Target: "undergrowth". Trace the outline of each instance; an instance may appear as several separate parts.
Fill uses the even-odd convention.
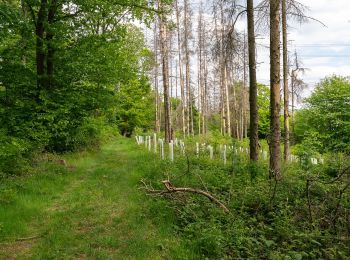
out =
[[[168,206],[177,216],[174,229],[187,241],[187,245],[197,254],[204,258],[300,259],[346,259],[350,254],[350,205],[349,180],[350,170],[345,158],[339,159],[332,157],[328,158],[324,165],[314,167],[302,168],[299,163],[292,163],[284,165],[282,180],[277,182],[268,178],[268,166],[267,161],[260,161],[254,164],[248,162],[247,155],[231,156],[227,165],[218,160],[211,161],[205,156],[178,157],[173,163],[168,161],[160,161],[157,172],[146,173],[145,180],[156,190],[164,189],[161,180],[170,180],[175,187],[190,187],[205,190],[219,198],[230,210],[229,215],[205,197],[197,194],[179,193],[167,193],[154,198],[167,201]]]

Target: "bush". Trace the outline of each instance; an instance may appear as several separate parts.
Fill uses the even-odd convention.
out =
[[[163,189],[160,181],[168,177],[176,187],[192,187],[208,191],[226,205],[230,209],[230,214],[226,214],[216,205],[203,196],[196,194],[177,194],[165,196],[170,209],[174,210],[176,229],[187,243],[189,247],[204,259],[315,259],[321,258],[326,259],[342,258],[348,251],[348,242],[339,242],[336,238],[349,238],[350,233],[349,204],[349,189],[339,196],[339,192],[347,186],[348,178],[346,174],[335,182],[332,182],[342,169],[346,168],[346,159],[341,156],[326,156],[324,165],[301,167],[297,164],[285,164],[282,181],[276,182],[268,179],[268,166],[266,161],[260,161],[251,165],[246,154],[233,157],[225,167],[219,160],[209,161],[206,156],[184,158],[179,156],[173,164],[168,161],[162,161],[156,166],[157,170],[150,173],[145,176],[155,189]],[[317,151],[304,144],[295,148],[295,152],[308,158],[312,156],[317,156]],[[194,150],[188,147],[188,151],[193,154]],[[311,135],[310,143],[314,142]]]
[[[6,177],[10,175],[15,175],[20,174],[25,172],[29,166],[29,162],[28,157],[31,152],[31,147],[29,142],[25,140],[13,137],[6,135],[4,131],[0,131],[0,177]]]

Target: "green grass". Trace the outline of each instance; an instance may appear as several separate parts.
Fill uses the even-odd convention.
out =
[[[150,175],[157,170],[156,158],[134,145],[132,140],[118,139],[102,147],[100,152],[72,154],[65,156],[69,167],[60,166],[56,163],[39,162],[31,176],[19,177],[7,180],[0,185],[0,258],[35,259],[160,259],[168,258],[177,259],[196,258],[194,254],[188,250],[173,231],[175,217],[172,212],[166,208],[166,202],[161,200],[152,201],[139,187],[139,181],[145,175]]]

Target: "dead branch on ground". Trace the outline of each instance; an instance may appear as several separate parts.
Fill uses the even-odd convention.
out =
[[[179,187],[176,187],[168,180],[161,181],[164,185],[166,189],[164,190],[156,190],[154,189],[143,181],[141,181],[144,185],[143,189],[150,193],[155,193],[161,195],[171,193],[187,192],[188,193],[198,194],[202,195],[206,197],[211,201],[218,205],[219,207],[223,209],[225,213],[229,213],[229,211],[227,207],[220,201],[214,196],[208,192],[199,189]]]

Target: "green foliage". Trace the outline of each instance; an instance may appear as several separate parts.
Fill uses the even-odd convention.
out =
[[[119,128],[122,135],[130,137],[134,131],[135,127],[139,127],[144,129],[148,129],[152,127],[153,119],[153,99],[151,93],[151,88],[146,79],[142,81],[132,81],[120,87],[119,91],[117,93],[117,100],[118,104],[116,112],[117,122]]]
[[[2,131],[0,134],[0,179],[9,175],[12,175],[24,173],[29,166],[27,157],[30,153],[31,148],[29,142],[25,140],[13,137],[7,135]]]
[[[171,196],[165,196],[167,202],[177,215],[176,229],[187,243],[188,247],[203,258],[213,259],[230,258],[255,259],[259,258],[274,259],[329,258],[341,258],[347,254],[349,231],[348,215],[349,211],[349,190],[346,189],[349,172],[348,163],[344,159],[326,157],[324,165],[313,166],[309,165],[288,164],[284,165],[284,179],[278,182],[268,179],[268,165],[266,161],[260,161],[251,165],[246,154],[234,155],[229,153],[228,165],[224,166],[219,158],[209,161],[206,155],[184,157],[177,157],[174,163],[166,162],[161,162],[161,171],[151,172],[145,176],[155,189],[162,189],[161,180],[169,179],[175,187],[190,187],[204,190],[209,192],[215,196],[229,208],[231,214],[226,214],[214,203],[199,194],[177,193]],[[307,157],[311,155],[317,157],[317,152],[311,151],[304,151],[299,148],[299,154],[307,153]],[[188,153],[194,154],[193,143],[188,143],[186,149]],[[339,193],[343,188],[344,192],[339,198]],[[342,236],[344,240],[335,240]],[[343,172],[342,178],[337,177]],[[306,143],[303,149],[307,150]]]
[[[6,133],[6,142],[1,150],[4,161],[0,166],[0,170],[9,173],[17,172],[15,160],[12,172],[5,161],[10,162],[10,158],[18,157],[18,165],[22,165],[21,158],[25,158],[29,150],[63,152],[99,145],[104,128],[112,126],[124,132],[131,133],[135,127],[149,128],[153,120],[152,101],[149,83],[145,73],[150,69],[151,53],[146,47],[142,32],[131,23],[135,18],[149,23],[154,14],[147,1],[140,1],[136,4],[129,1],[114,2],[104,0],[72,1],[58,1],[53,21],[48,21],[48,16],[44,15],[43,27],[44,35],[41,41],[43,48],[38,47],[35,22],[37,25],[42,1],[24,1],[14,0],[0,2],[0,131]],[[38,75],[36,58],[41,52],[46,59],[43,66],[44,74]],[[126,10],[129,15],[126,23],[120,23],[119,18],[124,17]],[[53,63],[53,73],[49,75],[48,60]],[[44,11],[48,15],[50,6],[53,2],[48,2]],[[50,50],[54,54],[49,58]],[[13,145],[15,139],[19,145]]]
[[[262,84],[258,84],[258,100],[257,98],[258,106],[258,112],[259,120],[258,124],[259,126],[258,131],[260,139],[261,138],[265,138],[268,136],[270,127],[270,88]]]
[[[296,120],[295,131],[298,139],[303,141],[312,138],[314,143],[312,144],[315,149],[320,152],[325,152],[329,151],[350,153],[350,112],[349,108],[350,100],[350,84],[348,80],[344,78],[336,76],[332,76],[321,81],[312,94],[306,101],[307,107],[299,112],[297,113]]]

